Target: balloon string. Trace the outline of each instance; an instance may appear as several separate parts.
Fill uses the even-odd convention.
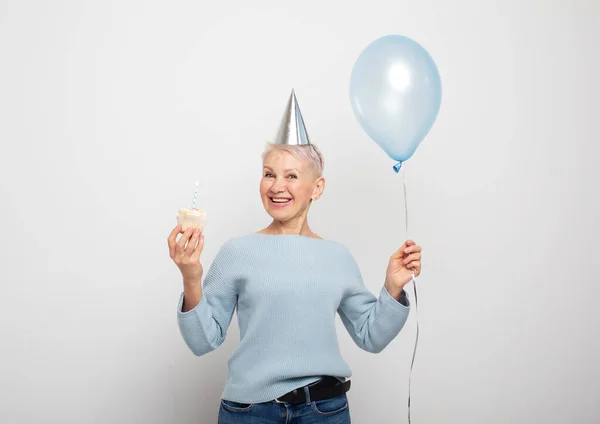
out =
[[[418,304],[416,282],[414,273],[413,269],[412,274],[413,289],[415,301],[416,317],[416,335],[410,370],[409,376],[408,399],[408,423],[411,424],[411,380],[413,369],[415,359],[419,336],[418,309]],[[408,240],[408,215],[407,194],[405,178],[405,166],[401,166],[403,183],[404,193],[405,217],[405,228],[406,240]]]

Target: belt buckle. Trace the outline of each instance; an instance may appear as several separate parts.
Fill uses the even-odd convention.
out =
[[[283,404],[287,402],[282,401],[278,400],[280,399],[278,398],[274,399],[274,402],[276,403]]]

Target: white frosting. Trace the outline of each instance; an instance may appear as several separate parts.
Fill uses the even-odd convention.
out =
[[[189,215],[202,216],[206,213],[198,209],[184,208],[183,208],[179,210],[179,214],[182,215]]]

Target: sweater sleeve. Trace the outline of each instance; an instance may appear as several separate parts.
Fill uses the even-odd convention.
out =
[[[226,256],[222,248],[215,258],[208,271],[204,280],[202,297],[196,307],[186,312],[182,311],[184,296],[183,291],[180,296],[177,308],[177,317],[179,329],[186,344],[195,355],[200,356],[213,351],[224,342],[237,302],[237,291],[233,279],[228,277],[227,269]]]
[[[354,262],[355,269],[353,281],[350,282],[350,286],[340,304],[338,312],[345,327],[356,344],[363,350],[374,353],[379,353],[396,337],[403,327],[409,315],[410,304],[404,291],[402,304],[391,296],[383,285],[377,298],[364,284],[358,267]]]

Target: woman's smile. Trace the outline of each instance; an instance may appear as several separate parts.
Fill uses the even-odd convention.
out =
[[[283,208],[291,204],[293,199],[285,197],[269,197],[271,206],[278,208]]]

